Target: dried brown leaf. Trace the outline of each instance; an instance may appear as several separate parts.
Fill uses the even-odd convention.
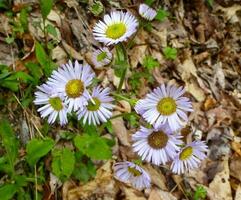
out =
[[[116,186],[115,182],[112,176],[112,162],[108,160],[101,168],[97,170],[97,172],[96,176],[94,180],[89,182],[82,186],[76,187],[68,191],[68,194],[66,200],[89,199],[94,198],[94,199],[104,197],[105,199],[109,199],[114,200],[117,192],[118,190]]]
[[[160,170],[161,169],[159,169],[156,167],[154,167],[150,165],[146,165],[145,168],[146,168],[148,172],[151,177],[152,183],[159,187],[161,189],[166,191],[168,190],[166,184],[166,179],[165,177]]]
[[[215,200],[232,200],[232,196],[231,187],[229,181],[229,172],[230,174],[228,162],[228,157],[225,157],[222,163],[220,164],[223,166],[223,170],[217,173],[214,178],[212,182],[209,185],[209,189],[216,195],[212,196],[209,196],[210,199]]]
[[[111,119],[111,121],[113,128],[114,133],[117,137],[122,145],[129,146],[130,146],[130,143],[128,137],[128,133],[126,128],[124,124],[124,121],[122,117],[116,117],[118,118]],[[121,113],[117,111],[113,113],[113,116],[121,114]]]
[[[152,190],[148,199],[149,200],[176,200],[178,199],[169,192],[164,191],[159,189],[152,189]]]

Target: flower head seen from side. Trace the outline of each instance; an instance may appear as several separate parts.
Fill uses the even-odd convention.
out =
[[[114,11],[109,14],[105,14],[103,21],[99,21],[94,27],[93,30],[93,34],[96,40],[103,43],[107,45],[117,44],[117,43],[125,41],[132,35],[136,32],[138,26],[138,22],[136,18],[131,14],[127,12],[118,11]]]
[[[202,160],[203,160],[206,158],[206,154],[205,154],[208,150],[208,148],[204,141],[195,141],[191,143],[186,145],[187,146],[183,147],[175,157],[171,165],[171,170],[175,173],[180,174],[185,173],[185,172],[198,167]]]
[[[109,64],[112,60],[112,54],[109,50],[108,48],[104,47],[105,48],[101,48],[95,51],[94,52],[92,56],[92,61],[95,67],[95,68],[99,68]]]
[[[68,106],[68,112],[71,112],[72,110],[77,111],[78,109],[82,109],[85,104],[86,106],[87,102],[86,98],[88,95],[88,91],[85,89],[91,84],[92,80],[95,76],[90,66],[86,64],[86,65],[79,64],[78,61],[75,61],[74,65],[70,60],[67,64],[63,65],[57,70],[53,71],[52,75],[49,79],[49,83],[54,89],[56,91],[63,95],[65,97],[65,101]]]
[[[111,89],[107,88],[104,89],[98,86],[93,89],[92,95],[87,98],[87,104],[83,109],[78,111],[77,113],[78,117],[78,119],[83,119],[83,123],[93,124],[96,125],[101,123],[99,122],[106,122],[112,115],[112,110],[114,106],[112,103],[113,99],[113,98],[109,96],[110,94],[110,90]]]
[[[136,112],[142,115],[145,120],[156,127],[163,125],[167,122],[172,130],[175,131],[182,127],[183,123],[189,121],[186,112],[193,111],[191,101],[186,97],[181,96],[186,92],[183,87],[176,88],[173,84],[173,86],[167,85],[167,88],[163,83],[161,86],[154,89],[151,93],[147,94],[146,98],[142,99],[138,101],[135,107]]]
[[[177,151],[180,149],[179,145],[183,144],[182,140],[181,139],[182,136],[179,134],[172,134],[172,132],[168,126],[167,124],[164,126],[160,127],[157,129],[150,129],[143,127],[133,135],[132,134],[133,147],[133,151],[137,153],[142,159],[152,163],[156,165],[164,164],[169,161],[175,156]]]
[[[43,106],[39,108],[38,111],[39,112],[40,112],[42,118],[44,118],[48,117],[48,122],[49,124],[53,124],[56,120],[58,117],[60,125],[64,125],[67,124],[68,120],[67,119],[67,109],[63,101],[63,98],[62,98],[56,94],[58,93],[53,93],[54,89],[50,86],[47,84],[43,84],[40,86],[38,86],[38,91],[35,92],[35,99],[34,101],[35,105],[39,105]]]
[[[144,169],[137,165],[133,163],[128,161],[123,161],[125,162],[119,162],[114,165],[114,172],[117,179],[123,182],[128,183],[129,183],[134,187],[140,190],[146,188],[150,188],[151,184],[151,179],[149,175]]]
[[[141,16],[142,17],[147,20],[152,21],[155,17],[157,13],[156,11],[147,5],[145,4],[140,4],[139,9],[139,13]]]

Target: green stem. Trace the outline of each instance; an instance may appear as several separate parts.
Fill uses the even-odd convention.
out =
[[[113,92],[111,94],[116,97],[126,101],[128,102],[133,106],[134,106],[137,100],[135,99],[130,99],[126,97],[121,94],[120,94]]]
[[[113,119],[121,117],[124,117],[130,115],[136,115],[136,112],[131,112],[129,113],[124,113],[112,116],[110,119],[110,120]]]
[[[117,90],[118,94],[121,90],[125,79],[125,77],[127,69],[126,67],[125,70],[124,68],[120,79],[120,80]]]
[[[116,45],[117,62],[118,63],[119,63],[123,69],[122,68],[122,73],[120,79],[120,81],[117,89],[117,93],[119,93],[121,91],[125,78],[125,76],[127,71],[128,65],[129,67],[128,56],[126,50],[126,49],[122,43]]]

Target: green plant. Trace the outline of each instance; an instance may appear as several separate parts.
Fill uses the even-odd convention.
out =
[[[102,1],[97,1],[93,2],[90,6],[90,8],[89,8],[92,13],[96,16],[98,16],[104,11],[104,7],[102,3],[100,2]]]
[[[197,186],[197,187],[194,193],[193,200],[202,200],[206,198],[207,193],[206,189],[202,186]]]
[[[166,47],[163,49],[163,53],[166,59],[168,59],[175,60],[177,56],[177,49],[169,47]]]
[[[157,14],[155,18],[157,20],[161,22],[163,22],[166,18],[167,17],[171,14],[167,11],[161,8],[157,11]]]

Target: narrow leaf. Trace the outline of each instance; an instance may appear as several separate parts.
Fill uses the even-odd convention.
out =
[[[6,120],[1,120],[0,123],[0,134],[4,147],[6,151],[7,156],[6,157],[8,161],[10,168],[11,173],[14,173],[14,166],[18,153],[18,148],[19,144],[11,127],[9,122]]]
[[[53,4],[53,0],[40,0],[41,13],[44,20],[46,19],[52,8]]]

